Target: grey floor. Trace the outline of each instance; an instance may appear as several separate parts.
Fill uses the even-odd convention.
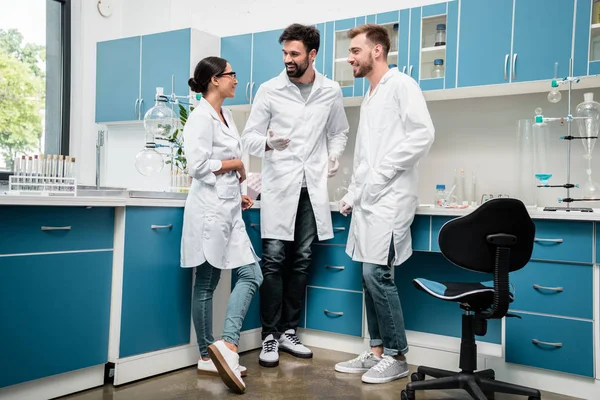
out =
[[[69,396],[62,399],[75,400],[157,400],[182,399],[190,400],[203,399],[252,399],[269,400],[292,399],[297,400],[320,399],[340,399],[399,400],[401,391],[409,381],[409,377],[389,383],[373,385],[361,383],[360,375],[341,374],[334,371],[333,364],[356,356],[346,353],[314,348],[314,359],[301,360],[284,353],[280,353],[280,365],[276,368],[265,368],[258,365],[258,350],[245,353],[241,356],[241,364],[248,368],[248,374],[244,380],[247,387],[245,395],[231,393],[218,377],[208,377],[196,374],[195,366],[121,386],[117,388],[110,385]],[[471,398],[460,390],[455,391],[417,392],[417,400],[430,400],[437,399],[454,400],[467,400]],[[543,393],[542,400],[571,400],[576,398],[553,394]],[[496,395],[496,400],[526,399],[522,397],[508,395]]]

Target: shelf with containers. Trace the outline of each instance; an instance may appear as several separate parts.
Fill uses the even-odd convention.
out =
[[[592,0],[591,9],[591,13],[589,33],[589,74],[596,74],[600,73],[600,0]]]

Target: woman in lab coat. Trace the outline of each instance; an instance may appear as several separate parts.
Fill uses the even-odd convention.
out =
[[[198,106],[191,112],[184,129],[184,150],[187,161],[189,174],[194,178],[185,206],[181,254],[181,267],[197,267],[194,289],[192,313],[201,357],[198,363],[198,372],[219,374],[228,387],[240,394],[246,390],[241,376],[245,373],[245,368],[239,365],[237,349],[242,324],[252,298],[262,282],[262,273],[242,219],[242,211],[252,206],[253,202],[249,197],[241,194],[241,184],[246,178],[245,168],[241,160],[242,148],[238,132],[229,110],[221,108],[225,98],[234,98],[237,82],[236,75],[227,61],[218,57],[207,57],[199,62],[189,83],[192,90],[203,95]],[[223,269],[234,269],[238,279],[228,301],[222,340],[214,341],[212,334],[212,297]]]

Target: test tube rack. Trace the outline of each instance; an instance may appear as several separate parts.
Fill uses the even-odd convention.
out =
[[[574,83],[579,83],[581,79],[597,77],[600,75],[593,75],[582,77],[573,77],[573,59],[570,59],[569,72],[569,76],[559,79],[553,79],[551,85],[554,89],[562,85],[567,85],[568,89],[567,113],[567,117],[561,117],[547,118],[540,114],[535,116],[535,123],[559,122],[563,127],[566,122],[567,131],[567,135],[558,138],[567,142],[567,174],[566,183],[561,185],[538,185],[537,188],[562,188],[566,189],[566,197],[557,199],[559,203],[566,203],[566,206],[544,207],[543,211],[587,212],[593,212],[593,209],[588,207],[571,207],[571,202],[579,202],[600,201],[600,198],[594,199],[572,198],[570,193],[571,189],[580,187],[579,185],[571,183],[571,144],[573,140],[593,139],[597,139],[599,136],[572,136],[572,122],[586,117],[573,117],[571,112],[572,104],[572,91]]]
[[[11,175],[9,178],[9,189],[7,193],[9,195],[51,196],[77,196],[77,183],[76,178],[60,177],[25,175]]]

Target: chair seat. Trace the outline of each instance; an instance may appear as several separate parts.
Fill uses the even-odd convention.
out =
[[[493,304],[494,286],[493,281],[483,282],[437,282],[422,278],[413,279],[413,283],[416,288],[440,300],[449,301],[466,304],[473,309],[480,310],[484,310],[488,308]],[[514,295],[512,285],[510,287],[509,300],[511,303],[514,299]]]

